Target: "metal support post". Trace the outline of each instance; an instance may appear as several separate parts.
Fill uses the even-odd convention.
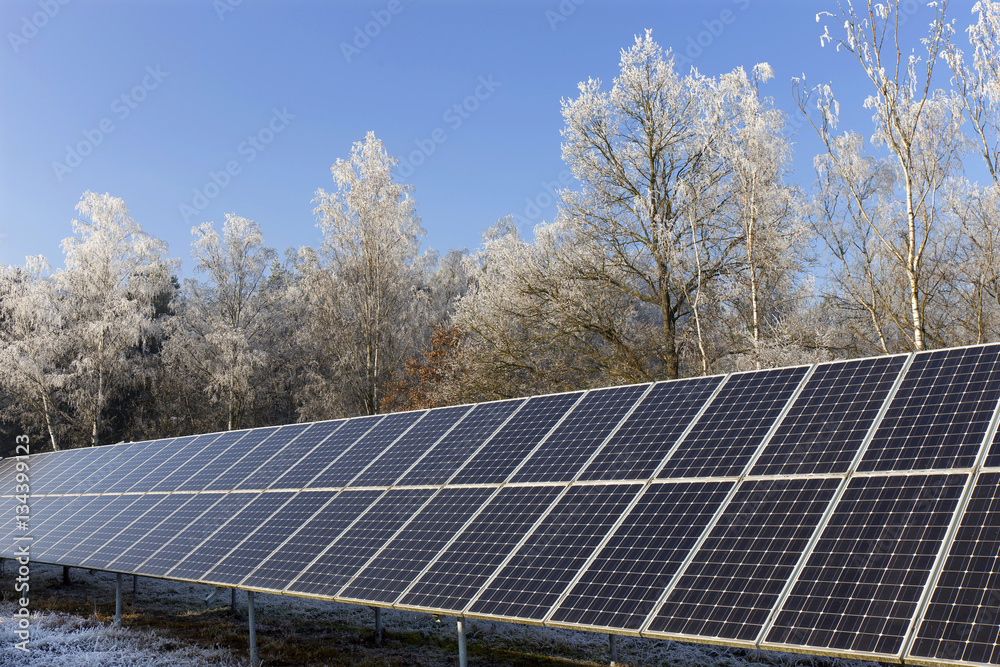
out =
[[[235,615],[237,605],[236,598],[237,594],[236,593],[237,589],[232,587],[231,592],[231,612]]]
[[[457,624],[458,645],[459,657],[459,667],[467,667],[468,663],[467,655],[466,636],[464,621],[463,617],[457,617]]]
[[[133,588],[132,586],[133,603],[134,605],[137,595],[137,575],[134,574],[133,577]]]
[[[123,577],[122,573],[117,573],[116,576],[115,603],[115,609],[114,626],[121,626],[122,620],[122,591]]]
[[[610,663],[610,667],[616,667],[618,663],[617,644],[617,637],[613,634],[609,634],[609,643]]]
[[[376,644],[381,644],[382,640],[382,628],[381,607],[374,607],[375,617],[375,638]]]
[[[256,639],[255,614],[254,595],[254,591],[247,591],[247,603],[248,613],[249,633],[250,667],[258,667],[259,663]]]

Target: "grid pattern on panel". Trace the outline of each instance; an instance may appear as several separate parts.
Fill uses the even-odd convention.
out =
[[[112,561],[107,569],[116,572],[142,574],[146,574],[147,570],[139,571],[140,567],[169,541],[194,522],[213,504],[219,501],[224,496],[215,494],[209,495],[193,495],[170,496],[179,499],[175,506],[172,502],[173,511],[155,525],[149,526],[149,530],[127,547],[121,555]],[[157,507],[165,510],[169,508],[166,502]],[[139,521],[145,521],[144,517]]]
[[[147,477],[154,483],[172,469],[169,465],[165,465],[193,439],[178,439],[174,438],[155,442],[145,452],[142,460],[135,462],[131,469],[112,482],[106,489],[105,493],[123,493],[128,492]]]
[[[341,594],[340,598],[376,603],[392,603],[401,595],[409,584],[443,548],[449,540],[496,490],[491,488],[473,487],[461,487],[442,489],[370,563],[363,568]]]
[[[32,548],[37,551],[45,546],[44,536],[56,526],[74,513],[86,499],[78,497],[53,496],[43,499],[50,501],[43,511],[36,509],[33,513],[30,535],[33,541]],[[15,531],[15,526],[11,524],[11,533]],[[67,509],[72,503],[73,507],[71,511]],[[36,500],[33,505],[42,504]]]
[[[316,424],[292,424],[281,427],[249,455],[224,474],[216,483],[210,484],[209,488],[221,490],[246,490],[267,488],[279,477],[287,471],[292,464],[308,454],[319,442],[308,436],[309,430]],[[232,481],[228,486],[221,486],[227,479]]]
[[[113,465],[104,467],[102,476],[96,479],[86,493],[108,493],[109,489],[123,478],[145,464],[149,457],[161,447],[167,440],[163,441],[154,441],[118,446],[127,449],[122,456],[117,458]]]
[[[642,488],[639,484],[625,485],[590,485],[573,487],[557,503],[515,555],[471,606],[468,612],[485,616],[542,620],[574,577]]]
[[[847,471],[907,360],[904,355],[818,365],[751,470],[752,475],[829,473],[841,473]]]
[[[418,422],[373,465],[363,472],[351,482],[351,486],[386,486],[391,485],[437,442],[450,428],[472,409],[470,405],[431,409],[425,417]]]
[[[240,447],[242,440],[251,432],[246,430],[225,432],[210,444],[210,448],[216,450],[217,454],[210,462],[174,490],[185,491],[203,491],[207,485],[229,467],[242,456],[243,451]]]
[[[36,553],[42,553],[56,544],[77,526],[79,522],[88,515],[84,511],[88,505],[97,501],[99,497],[93,496],[67,497],[67,502],[55,512],[51,512],[51,520],[44,520],[35,530],[35,541],[33,547]],[[41,561],[41,556],[35,558]]]
[[[277,447],[267,447],[261,445],[279,431],[281,427],[265,427],[248,431],[245,436],[235,443],[217,463],[213,476],[209,479],[203,481],[200,490],[232,490],[238,482],[242,481],[254,470],[275,453]]]
[[[510,474],[574,404],[583,392],[531,397],[526,403],[468,462],[451,481],[455,484],[475,484],[498,483],[505,481]]]
[[[123,444],[121,445],[105,445],[94,449],[99,452],[103,449],[101,453],[87,462],[80,470],[75,479],[61,488],[60,492],[70,495],[101,492],[100,488],[94,488],[115,469],[129,459],[135,452],[132,444]],[[141,449],[142,445],[137,446]]]
[[[130,525],[133,521],[163,499],[161,496],[119,495],[120,501],[114,505],[120,510],[114,514],[108,513],[103,524],[88,536],[76,542],[62,557],[60,563],[68,565],[81,565],[86,558],[91,556],[116,535]]]
[[[984,465],[990,467],[1000,467],[1000,429],[997,430],[992,442],[991,447],[985,461]]]
[[[236,513],[214,532],[205,531],[209,534],[202,542],[196,543],[185,553],[178,554],[168,564],[166,575],[170,577],[195,581],[199,580],[223,558],[246,538],[248,534],[265,522],[277,511],[294,496],[295,492],[261,493],[253,497],[239,498]],[[230,494],[234,497],[245,494]],[[210,512],[205,515],[209,517],[214,512]]]
[[[732,482],[684,482],[651,485],[551,616],[551,620],[565,624],[639,630],[661,595],[725,498],[732,486]]]
[[[345,486],[395,441],[420,418],[425,415],[426,411],[404,412],[389,414],[372,429],[362,437],[332,465],[322,472],[306,486],[316,488]]]
[[[505,401],[479,404],[425,456],[421,459],[397,482],[402,485],[425,485],[442,484],[448,480],[460,466],[472,456],[483,442],[488,438],[524,403],[525,398]]]
[[[352,419],[341,422],[322,422],[314,424],[293,443],[298,449],[310,444],[315,447],[304,451],[298,458],[282,455],[278,464],[284,463],[285,470],[284,474],[280,474],[269,488],[299,489],[303,487],[347,451],[355,442],[372,428],[381,422],[383,415]]]
[[[979,476],[946,561],[909,652],[910,656],[946,661],[962,661],[967,663],[1000,664],[1000,473],[990,472]]]
[[[253,530],[248,530],[244,541],[233,551],[219,560],[201,579],[205,582],[226,585],[234,585],[238,584],[280,547],[319,510],[336,495],[336,491],[311,491],[299,493],[284,507]]]
[[[207,494],[198,496],[199,501],[188,505],[171,520],[177,522],[189,517],[185,524],[173,523],[175,527],[172,537],[165,536],[162,546],[147,560],[140,565],[141,573],[150,576],[164,576],[181,560],[222,527],[248,503],[252,503],[260,494],[231,494]],[[202,512],[195,514],[198,504],[203,508]]]
[[[740,486],[647,629],[666,634],[721,638],[752,643],[761,631],[840,483],[838,478],[781,479],[744,482]]]
[[[33,476],[37,476],[32,485],[32,493],[37,496],[56,493],[59,488],[76,480],[83,463],[93,456],[95,448],[80,448],[51,454],[57,461],[52,465],[46,467],[44,471],[33,469]],[[99,452],[102,448],[96,448]]]
[[[581,480],[638,480],[650,478],[680,435],[702,407],[722,380],[723,376],[715,376],[657,383],[594,459],[579,476]]]
[[[658,477],[663,478],[733,476],[741,473],[798,386],[808,370],[805,366],[743,373],[730,376],[714,400],[668,460]]]
[[[142,505],[137,504],[138,511],[132,520],[95,552],[85,555],[81,565],[98,569],[108,569],[109,565],[127,550],[194,496],[156,495],[142,496]]]
[[[563,481],[571,481],[596,450],[647,389],[650,385],[632,385],[589,392],[538,449],[517,472],[512,483],[529,483]]]
[[[973,465],[1000,395],[1000,344],[980,347],[917,353],[863,457],[858,470],[865,471],[912,470],[969,467]]]
[[[61,539],[55,540],[54,535],[50,534],[47,546],[40,550],[35,550],[34,557],[45,562],[61,563],[67,552],[73,548],[76,543],[84,539],[102,526],[112,512],[117,513],[111,506],[115,500],[121,500],[122,496],[96,496],[75,516],[65,522]],[[128,496],[124,498],[126,505],[132,502],[136,496]]]
[[[435,491],[431,489],[397,489],[388,491],[351,526],[314,562],[288,587],[288,591],[332,597],[413,515]]]
[[[559,487],[547,486],[543,487],[507,487],[494,497],[448,548],[434,562],[400,601],[404,605],[460,612],[502,562],[516,547],[522,538],[563,489]]]
[[[6,498],[6,513],[0,521],[0,557],[8,557],[13,554],[16,549],[22,546],[20,538],[26,537],[34,538],[34,528],[41,518],[47,515],[48,508],[56,503],[61,503],[65,499],[53,496],[30,499],[28,514],[16,514],[16,507],[19,503],[12,497]]]
[[[191,437],[191,439],[177,439],[185,442],[184,447],[156,471],[131,487],[129,491],[157,491],[168,492],[172,491],[194,474],[200,470],[220,453],[209,445],[220,436],[219,432]]]
[[[112,445],[101,445],[103,446],[80,448],[83,454],[78,456],[73,467],[62,472],[56,482],[48,489],[47,494],[75,495],[79,492],[74,492],[81,484],[88,485],[94,482],[94,477],[98,472],[101,466],[114,459],[120,448]]]
[[[327,505],[297,530],[241,582],[242,586],[267,590],[282,591],[360,515],[382,495],[382,491],[342,491]]]
[[[922,591],[968,476],[965,474],[854,478],[850,481],[767,636],[767,643],[855,653],[898,654]]]

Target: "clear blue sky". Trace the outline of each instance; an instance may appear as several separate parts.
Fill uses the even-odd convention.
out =
[[[26,254],[43,254],[60,267],[59,241],[70,234],[75,205],[87,189],[122,197],[146,231],[169,242],[170,255],[184,260],[183,275],[191,276],[190,227],[209,219],[220,225],[229,211],[260,223],[268,245],[278,248],[320,244],[311,201],[317,188],[333,188],[329,168],[371,129],[398,158],[423,148],[423,162],[399,180],[413,184],[429,247],[439,250],[479,246],[482,231],[503,215],[514,214],[524,231],[556,214],[545,184],[555,185],[566,168],[560,157],[560,98],[575,96],[577,83],[593,76],[609,83],[617,71],[620,52],[648,27],[663,48],[671,47],[708,76],[769,61],[777,76],[764,89],[783,108],[792,110],[790,78],[804,72],[812,83],[833,81],[848,119],[857,119],[864,134],[871,133],[860,103],[864,88],[849,57],[821,47],[816,12],[833,8],[833,0],[584,0],[460,1],[402,0],[367,2],[226,0],[171,1],[3,0],[0,11],[0,264],[22,264]],[[798,173],[806,180],[817,146],[810,128],[795,134]],[[212,172],[225,187],[212,187]],[[213,197],[196,200],[195,189]],[[367,28],[375,37],[356,38]]]

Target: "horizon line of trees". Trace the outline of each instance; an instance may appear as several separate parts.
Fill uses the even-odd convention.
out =
[[[761,90],[774,73],[766,63],[708,78],[693,68],[684,73],[647,32],[621,53],[620,71],[609,86],[594,78],[580,84],[577,97],[563,100],[563,157],[577,182],[562,194],[557,217],[524,239],[508,216],[485,231],[479,250],[421,251],[423,231],[410,186],[393,181],[394,158],[371,132],[331,168],[335,188],[317,191],[314,203],[322,244],[279,253],[266,245],[258,223],[233,214],[192,228],[196,278],[178,280],[178,262],[130,216],[125,201],[107,194],[83,193],[71,237],[63,241],[64,267],[53,271],[43,257],[29,257],[24,266],[0,266],[0,428],[41,438],[53,449],[377,413],[575,389],[996,341],[1000,333],[1000,3],[977,2],[964,50],[946,2],[929,3],[929,30],[911,50],[904,44],[900,3],[840,0],[822,37],[855,61],[870,83],[871,134],[838,130],[839,105],[830,85],[808,87],[803,79],[792,81],[795,100],[825,148],[815,159],[816,181],[808,190],[792,182],[787,118]],[[966,176],[976,164],[991,176],[983,185]],[[827,277],[819,286],[811,273],[822,265]]]

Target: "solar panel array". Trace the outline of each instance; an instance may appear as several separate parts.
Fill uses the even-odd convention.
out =
[[[30,513],[17,515],[17,471],[11,458],[0,461],[0,557],[10,557],[28,534],[33,561],[394,608],[633,635],[920,664],[1000,664],[1000,344],[592,390],[360,418],[211,434],[33,455],[28,461]]]

